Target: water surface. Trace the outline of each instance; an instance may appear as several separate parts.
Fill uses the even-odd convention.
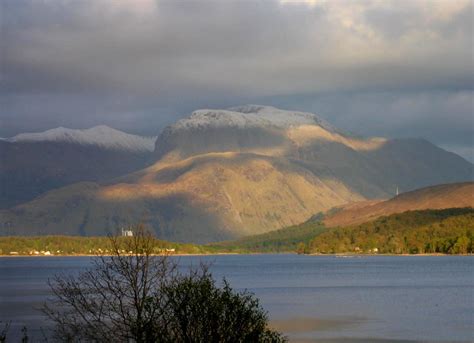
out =
[[[360,342],[379,339],[432,342],[474,342],[474,256],[373,256],[346,258],[331,256],[269,255],[220,255],[216,256],[188,256],[178,257],[181,266],[197,265],[202,261],[212,264],[211,270],[216,279],[226,278],[234,288],[239,290],[248,289],[258,297],[276,327],[284,330],[291,339],[297,341],[313,341],[349,339]],[[50,295],[47,280],[55,274],[63,272],[74,273],[90,266],[90,257],[9,257],[0,259],[0,321],[12,321],[11,333],[18,332],[21,325],[27,325],[31,334],[38,335],[40,327],[45,325],[42,316],[36,309]]]

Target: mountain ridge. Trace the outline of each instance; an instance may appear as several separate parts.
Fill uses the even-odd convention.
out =
[[[9,138],[4,138],[3,141],[12,143],[27,142],[62,142],[75,144],[96,145],[102,148],[118,150],[122,150],[142,152],[144,151],[153,152],[156,137],[145,137],[129,134],[119,130],[114,129],[105,125],[99,125],[86,129],[72,129],[61,127],[50,129],[42,132],[26,133],[21,133]]]
[[[38,195],[56,188],[83,181],[104,181],[146,167],[154,148],[154,139],[132,135],[101,125],[89,129],[79,130],[60,128],[53,129],[38,133],[28,133],[20,134],[10,138],[0,140],[0,208],[7,208],[33,199]]]
[[[47,233],[54,234],[67,229],[68,234],[99,235],[110,229],[142,222],[161,238],[174,241],[203,243],[267,232],[306,221],[316,213],[354,201],[390,197],[398,186],[404,191],[434,184],[472,180],[472,164],[423,140],[390,140],[382,138],[359,138],[347,135],[320,122],[316,115],[280,110],[264,106],[247,105],[233,110],[208,110],[193,112],[205,118],[205,125],[199,120],[187,125],[168,126],[156,139],[154,152],[147,155],[148,163],[126,173],[98,181],[82,190],[80,185],[71,185],[45,194],[41,197],[0,213],[0,235],[9,232],[27,234]],[[273,114],[282,120],[273,126],[263,119]],[[284,119],[289,113],[297,113],[296,118]],[[192,114],[180,123],[194,119]]]
[[[174,124],[169,127],[174,130],[196,128],[201,128],[207,126],[212,126],[216,127],[229,126],[244,128],[255,127],[267,127],[288,128],[292,126],[309,125],[318,125],[328,130],[333,131],[337,130],[333,126],[315,114],[307,112],[291,111],[279,109],[271,106],[254,105],[248,105],[231,107],[224,110],[214,109],[202,109],[194,111],[190,116],[179,120]]]
[[[412,191],[406,192],[387,200],[375,200],[358,203],[349,204],[338,209],[332,209],[333,213],[328,215],[323,221],[326,226],[331,227],[349,225],[355,225],[374,220],[380,217],[412,210],[438,209],[455,208],[474,207],[474,182],[465,182],[463,183],[445,184],[422,188]]]

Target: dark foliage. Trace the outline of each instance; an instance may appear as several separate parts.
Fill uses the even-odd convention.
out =
[[[6,341],[8,332],[11,324],[10,322],[7,322],[3,324],[3,327],[0,332],[0,343],[5,343]],[[1,325],[3,323],[1,322],[0,322]]]
[[[344,227],[328,230],[312,240],[307,248],[310,252],[327,253],[348,253],[346,252],[405,254],[436,253],[453,254],[468,254],[474,251],[474,209],[470,208],[451,208],[453,209],[413,211],[382,217],[374,221],[355,226]]]
[[[210,244],[207,246],[218,251],[224,251],[240,253],[269,253],[296,252],[300,251],[302,245],[304,245],[326,230],[323,224],[317,220],[321,216],[315,216],[315,218],[302,224],[273,231],[262,234],[245,237],[237,240]]]
[[[258,304],[258,300],[248,293],[234,293],[225,280],[222,288],[217,287],[211,275],[205,266],[184,275],[178,272],[176,265],[170,257],[153,255],[154,239],[147,233],[140,229],[135,231],[135,235],[126,239],[111,238],[112,256],[99,255],[95,258],[91,269],[76,276],[58,276],[49,284],[55,296],[42,310],[55,324],[54,338],[59,341],[72,342],[268,342],[280,342],[285,340],[280,334],[267,329],[267,315]]]
[[[164,293],[168,302],[168,308],[171,312],[169,316],[170,320],[165,330],[173,342],[280,342],[284,339],[277,333],[268,329],[266,315],[259,305],[258,300],[249,293],[236,293],[225,280],[222,288],[216,287],[215,282],[210,274],[204,268],[200,273],[193,272],[186,276],[179,276],[175,283],[165,287]]]

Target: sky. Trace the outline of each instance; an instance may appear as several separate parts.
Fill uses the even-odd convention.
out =
[[[55,127],[85,128],[102,124],[136,134],[155,135],[164,127],[200,108],[225,108],[248,103],[270,105],[286,109],[309,111],[318,114],[340,129],[360,136],[383,136],[391,138],[423,137],[474,162],[474,39],[473,34],[474,2],[467,0],[369,0],[365,1],[323,0],[294,1],[284,0],[253,1],[203,0],[120,0],[1,0],[0,5],[0,138],[27,131],[40,131]]]

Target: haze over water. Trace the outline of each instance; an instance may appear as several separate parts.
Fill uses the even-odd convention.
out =
[[[181,266],[198,265],[200,261],[212,262],[211,269],[216,279],[227,278],[233,287],[239,290],[248,289],[258,297],[276,327],[284,331],[292,339],[366,338],[400,340],[416,340],[426,342],[468,342],[474,340],[474,256],[417,256],[411,257],[377,256],[346,258],[326,256],[270,255],[222,255],[218,256],[191,256],[179,257]],[[39,333],[39,327],[45,325],[41,316],[35,309],[48,295],[47,279],[57,273],[64,272],[73,273],[89,266],[89,257],[59,257],[37,258],[0,258],[0,321],[13,321],[11,335],[19,335],[20,326],[26,324],[33,336]]]

